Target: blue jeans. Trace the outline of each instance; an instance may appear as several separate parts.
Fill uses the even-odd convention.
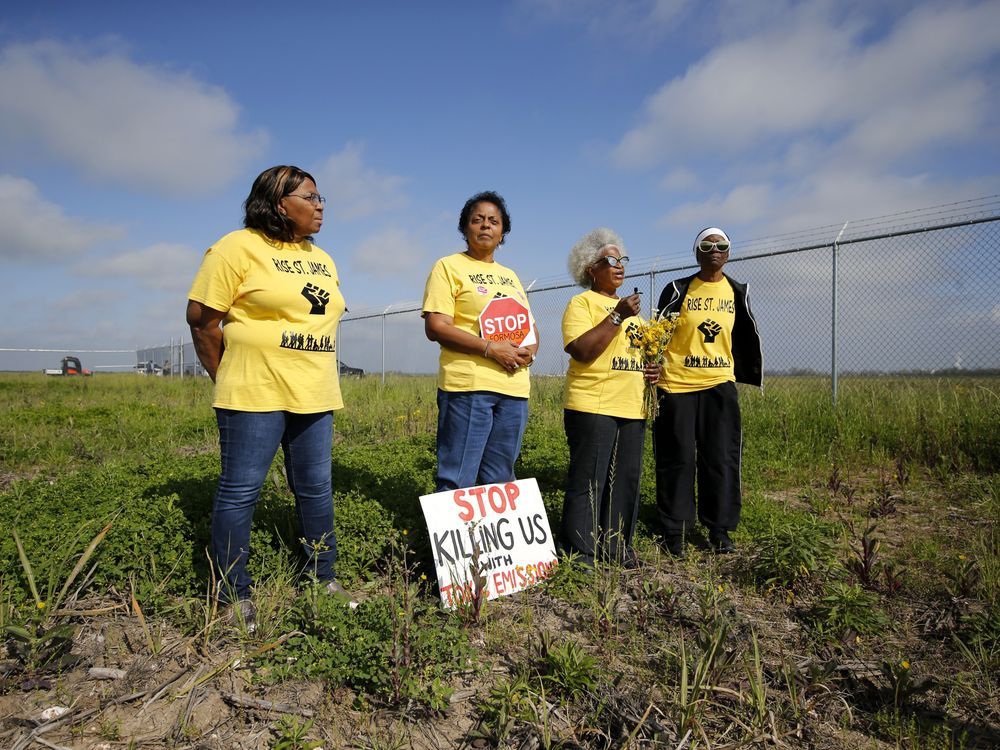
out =
[[[336,555],[331,476],[331,461],[333,422],[332,412],[297,414],[281,411],[259,413],[216,409],[220,437],[221,473],[213,503],[211,537],[211,554],[222,584],[218,595],[223,601],[249,599],[252,582],[246,568],[253,514],[263,485],[280,443],[289,486],[294,495],[303,538],[308,571],[313,572],[319,580],[333,580]]]
[[[528,414],[528,399],[512,397],[492,392],[447,392],[439,389],[437,396],[439,412],[437,436],[437,457],[436,492],[485,484],[507,482],[515,479],[513,466],[519,454]]]

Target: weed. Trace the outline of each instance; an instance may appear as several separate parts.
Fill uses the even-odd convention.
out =
[[[973,557],[963,554],[958,554],[954,561],[954,565],[943,570],[946,580],[946,588],[949,595],[956,598],[974,597],[981,580],[981,573],[977,560]]]
[[[833,545],[825,528],[809,520],[790,520],[784,523],[772,519],[770,527],[754,540],[754,550],[749,559],[750,572],[755,583],[762,589],[780,588],[794,591],[821,575],[831,567],[833,560]]]
[[[71,654],[76,627],[67,621],[67,614],[61,607],[71,598],[69,592],[111,527],[109,523],[94,537],[79,556],[75,556],[76,537],[63,547],[61,556],[43,558],[44,588],[39,588],[35,572],[16,527],[12,532],[24,576],[27,581],[34,604],[20,625],[6,624],[3,629],[12,639],[11,651],[18,661],[18,669],[26,675],[21,687],[32,687],[45,681],[38,681],[37,675],[59,671],[74,666],[80,659]],[[68,568],[75,558],[75,564]]]
[[[482,546],[475,533],[477,523],[471,523],[468,527],[468,531],[472,553],[467,571],[463,572],[455,570],[452,576],[452,581],[465,581],[467,585],[458,591],[459,595],[454,600],[457,604],[457,609],[467,625],[478,624],[488,600],[487,575],[489,568],[488,560],[484,557]]]
[[[751,727],[758,732],[764,729],[769,719],[773,725],[773,717],[768,709],[766,676],[764,672],[757,635],[755,631],[751,630],[751,639],[752,649],[750,653],[750,658],[745,665],[745,673],[747,678],[749,697],[746,701],[751,709]]]
[[[324,743],[305,739],[314,724],[312,720],[303,721],[296,717],[285,716],[279,719],[272,729],[276,736],[271,750],[315,750],[321,747]]]
[[[502,746],[512,734],[518,722],[528,721],[531,717],[530,701],[532,690],[528,677],[522,673],[500,682],[492,687],[488,696],[479,706],[480,721],[476,731],[472,733],[472,737],[484,739],[496,746]]]
[[[665,584],[654,578],[641,578],[636,588],[636,624],[642,631],[655,621],[673,619],[677,614],[680,599],[680,595],[673,584]]]
[[[120,719],[108,719],[101,720],[98,726],[98,735],[103,739],[116,742],[121,740],[122,724]]]
[[[898,503],[901,498],[898,494],[893,494],[890,482],[885,469],[880,467],[879,470],[879,475],[876,487],[875,495],[869,506],[868,512],[869,518],[882,518],[896,513]]]
[[[471,651],[457,616],[443,611],[428,597],[421,597],[408,560],[405,545],[397,541],[393,546],[389,572],[390,590],[386,595],[373,595],[352,610],[334,597],[325,594],[320,585],[308,587],[292,604],[288,625],[299,632],[261,658],[270,680],[291,677],[322,678],[334,685],[344,684],[367,692],[392,705],[400,706],[412,702],[440,712],[447,706],[451,691],[447,684],[447,677],[467,666]]]
[[[543,681],[553,687],[556,693],[570,701],[581,694],[594,692],[597,688],[599,667],[596,659],[585,652],[576,642],[569,640],[553,645],[549,636],[542,632],[537,645],[540,658],[540,672]]]
[[[895,479],[901,490],[909,485],[911,477],[911,472],[910,465],[911,459],[906,450],[896,455],[895,462]]]
[[[544,583],[545,590],[551,595],[570,603],[580,603],[584,601],[592,581],[593,569],[581,562],[575,553],[561,559],[552,574]]]
[[[845,564],[846,569],[853,574],[860,585],[871,591],[883,591],[888,594],[895,594],[902,586],[899,569],[891,563],[882,561],[880,556],[881,540],[876,536],[877,524],[869,523],[859,539],[851,549],[851,556]]]
[[[835,581],[830,583],[825,594],[821,596],[811,609],[809,617],[819,636],[844,640],[857,635],[863,635],[881,631],[887,624],[887,619],[878,607],[877,599],[857,585]]]
[[[880,668],[887,685],[886,697],[897,712],[909,706],[911,699],[916,695],[926,692],[935,686],[936,681],[928,677],[918,679],[914,677],[910,662],[905,659],[893,661],[883,661]]]
[[[836,460],[831,466],[830,476],[827,482],[827,487],[832,494],[836,495],[841,489],[843,482],[840,472],[840,468]]]

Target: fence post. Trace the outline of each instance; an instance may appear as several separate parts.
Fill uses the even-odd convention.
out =
[[[381,352],[382,356],[381,367],[381,382],[383,386],[385,383],[385,329],[386,317],[392,305],[386,307],[381,316]]]
[[[648,317],[652,317],[653,311],[654,284],[655,282],[655,260],[653,265],[648,272],[649,278],[649,295],[647,309],[648,307]]]
[[[832,404],[836,408],[838,399],[838,333],[837,329],[838,317],[838,266],[839,244],[843,234],[850,222],[846,220],[832,246],[832,298],[831,331],[831,386]]]

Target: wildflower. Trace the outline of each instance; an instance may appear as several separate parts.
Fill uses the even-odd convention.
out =
[[[402,534],[405,536],[409,535],[408,534],[408,530],[404,528],[402,531]]]
[[[47,608],[45,602],[40,601],[38,602],[37,603],[37,608],[40,610]]]
[[[677,317],[676,313],[664,315],[655,312],[649,321],[639,320],[637,335],[633,342],[639,342],[631,348],[638,348],[644,365],[651,364],[661,364],[667,347],[675,329]],[[644,411],[648,419],[654,419],[658,410],[658,402],[655,383],[650,383],[644,390]]]
[[[965,554],[960,554],[959,553],[958,558],[960,561],[965,561],[967,558]]]
[[[717,589],[720,593],[724,592],[725,588],[723,584],[717,584]]]
[[[420,580],[425,581],[427,580],[427,577],[425,573],[421,573],[420,578]]]
[[[902,670],[907,670],[910,668],[910,664],[907,659],[906,661],[905,659],[900,662],[900,666]]]

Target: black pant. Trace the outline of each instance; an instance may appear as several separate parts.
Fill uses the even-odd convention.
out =
[[[663,532],[669,535],[679,534],[694,527],[695,497],[694,485],[696,472],[698,489],[697,515],[702,524],[710,529],[731,531],[738,525],[741,507],[741,462],[742,442],[741,419],[736,386],[730,381],[708,389],[687,393],[666,393],[661,390],[659,396],[659,413],[654,423],[654,452],[656,464],[657,506]]]
[[[628,554],[637,518],[645,427],[645,420],[620,418],[565,409],[564,424],[570,452],[570,463],[567,481],[560,538],[564,551],[578,553],[583,561],[592,563],[597,555],[606,560],[623,561]]]

